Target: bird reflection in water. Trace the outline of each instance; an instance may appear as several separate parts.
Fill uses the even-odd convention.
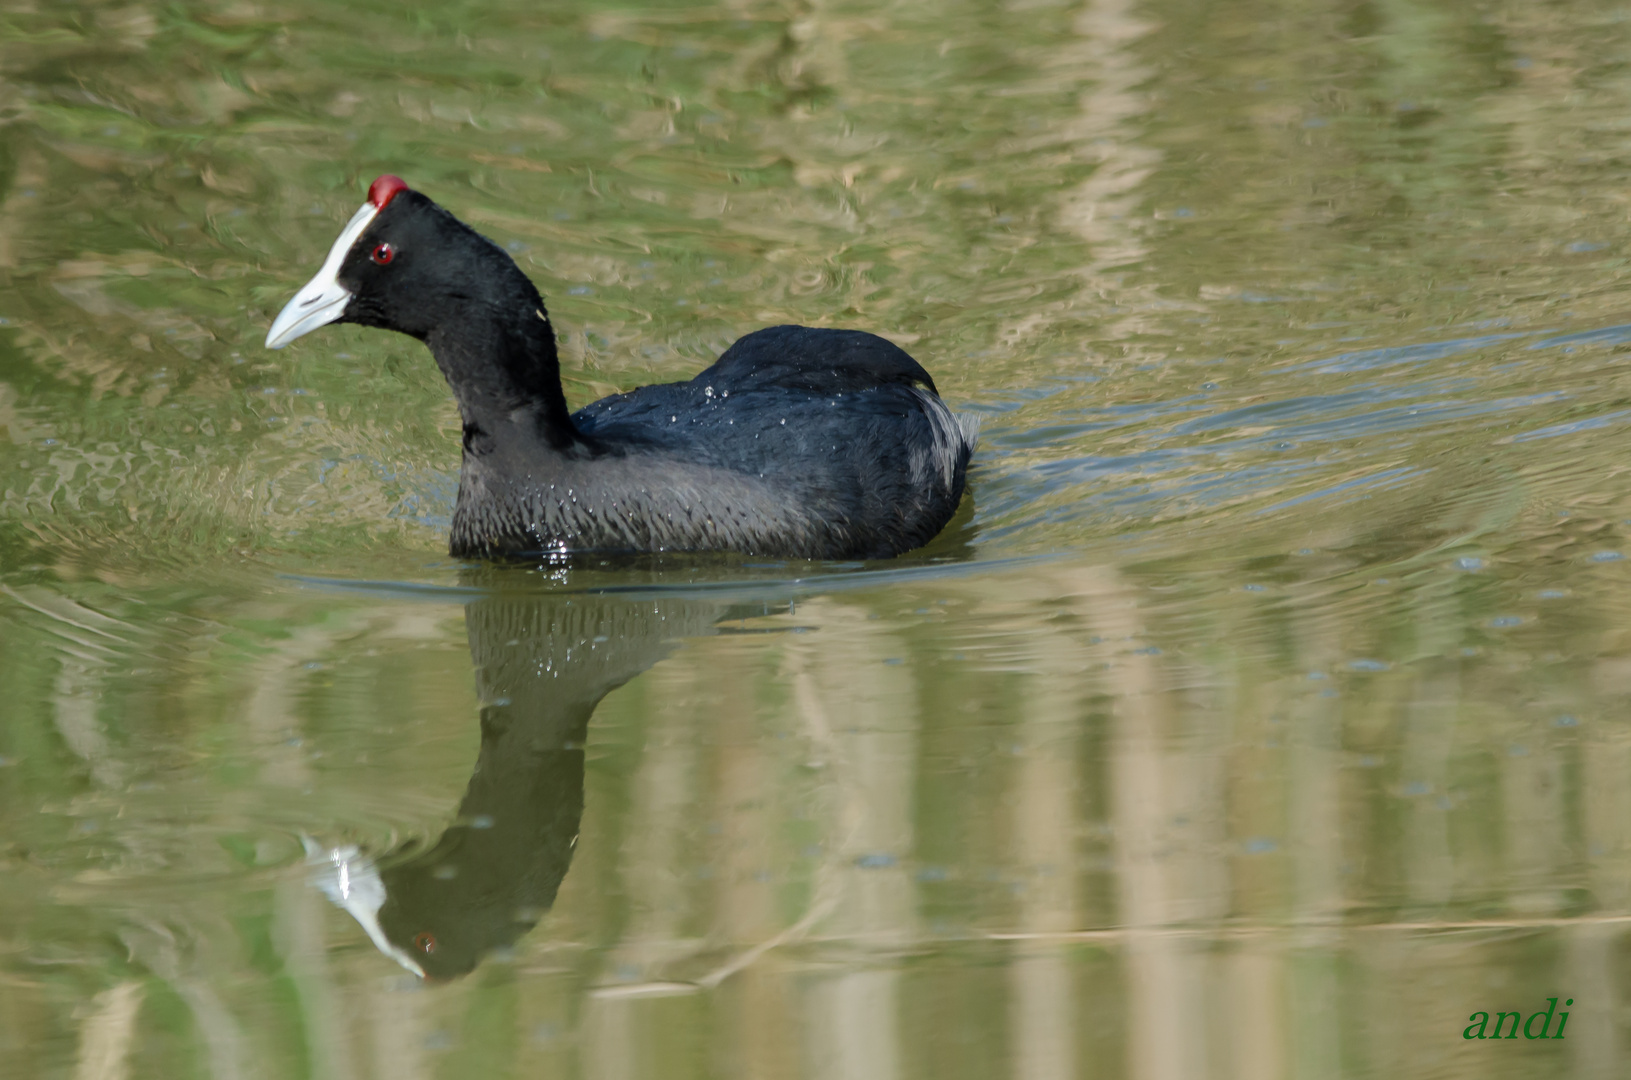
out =
[[[484,956],[513,944],[549,910],[571,862],[584,806],[585,744],[588,722],[600,699],[662,658],[679,638],[711,633],[725,605],[689,596],[494,592],[466,606],[467,627],[481,709],[479,757],[455,820],[428,849],[411,843],[373,860],[353,847],[327,849],[306,842],[318,889],[354,916],[378,948],[418,976],[443,980],[469,973]]]

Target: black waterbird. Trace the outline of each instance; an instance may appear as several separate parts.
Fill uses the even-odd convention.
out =
[[[943,403],[929,374],[900,347],[864,331],[779,326],[748,333],[694,379],[612,395],[569,415],[561,386],[555,334],[537,290],[506,252],[395,176],[381,176],[335,243],[320,271],[275,318],[265,344],[275,349],[326,323],[345,322],[397,330],[427,344],[456,396],[463,423],[463,458],[449,545],[454,556],[493,556],[547,552],[733,551],[766,556],[821,558],[889,557],[927,543],[948,523],[961,500],[977,425]]]

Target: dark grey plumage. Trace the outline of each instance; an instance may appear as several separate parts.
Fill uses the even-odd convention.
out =
[[[784,326],[759,331],[736,342],[720,360],[688,382],[650,386],[605,398],[572,415],[572,422],[596,454],[566,454],[517,442],[466,456],[455,523],[454,545],[484,553],[521,547],[640,551],[731,550],[764,555],[812,557],[886,557],[927,543],[953,514],[962,492],[975,432],[941,401],[927,372],[886,340],[863,332]]]
[[[603,399],[569,416],[560,384],[554,332],[535,288],[506,253],[416,191],[400,190],[360,233],[334,275],[350,298],[337,320],[397,330],[425,341],[456,395],[464,425],[463,460],[450,546],[458,557],[576,551],[733,551],[766,556],[822,558],[889,557],[928,542],[952,519],[963,493],[976,425],[946,407],[927,372],[895,344],[862,331],[779,326],[749,334],[732,345],[715,364],[687,382],[649,386]]]

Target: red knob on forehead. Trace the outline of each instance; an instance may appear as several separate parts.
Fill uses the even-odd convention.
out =
[[[408,189],[408,185],[400,178],[394,175],[386,174],[379,177],[374,181],[369,190],[368,199],[378,210],[383,210],[397,194]]]

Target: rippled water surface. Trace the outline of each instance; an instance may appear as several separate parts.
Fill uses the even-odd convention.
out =
[[[0,1074],[49,1078],[1056,1078],[1624,1076],[1631,1044],[1631,386],[1631,11],[1610,2],[1143,2],[594,4],[0,1]],[[397,172],[507,247],[544,293],[560,335],[569,401],[692,374],[743,331],[778,322],[863,327],[902,343],[984,427],[964,513],[934,545],[891,564],[786,564],[716,559],[538,568],[461,565],[444,555],[459,449],[457,414],[432,360],[411,339],[337,326],[268,353],[265,330],[381,172]],[[1553,1037],[1466,1038],[1502,1011]]]

